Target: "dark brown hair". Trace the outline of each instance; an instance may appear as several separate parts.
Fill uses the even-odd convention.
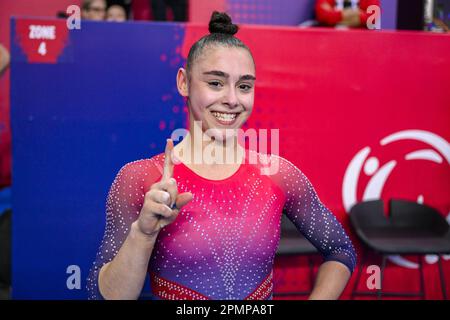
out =
[[[240,40],[234,36],[238,32],[239,28],[237,25],[233,24],[231,18],[228,14],[215,11],[212,14],[209,24],[209,30],[210,34],[203,37],[195,43],[190,49],[187,60],[186,67],[187,72],[189,73],[195,60],[202,54],[205,48],[218,45],[228,47],[242,48],[248,51],[253,60],[253,57],[249,48]]]

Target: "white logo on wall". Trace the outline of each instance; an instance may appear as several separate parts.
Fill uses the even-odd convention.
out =
[[[342,194],[343,202],[346,212],[349,212],[352,206],[358,202],[357,199],[358,181],[362,170],[370,178],[364,190],[361,201],[380,199],[385,184],[391,173],[397,165],[397,160],[391,160],[380,167],[379,160],[373,156],[368,157],[372,149],[367,145],[357,153],[350,162],[346,170],[343,181]],[[407,130],[394,133],[380,140],[380,146],[385,146],[393,142],[405,140],[411,140],[423,142],[429,146],[429,148],[409,152],[405,156],[405,160],[420,160],[431,161],[439,164],[450,165],[450,144],[443,138],[431,132],[420,130]],[[390,255],[389,260],[397,265],[413,269],[419,268],[418,264],[397,255]],[[430,264],[437,262],[437,255],[426,255],[426,262]],[[417,203],[423,203],[424,198],[421,193],[417,199]],[[450,255],[443,255],[444,260],[450,260]],[[450,211],[447,216],[447,221],[450,221]]]

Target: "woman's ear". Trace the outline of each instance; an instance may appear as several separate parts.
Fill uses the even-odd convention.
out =
[[[179,92],[181,96],[186,97],[188,97],[188,80],[187,71],[183,68],[179,68],[177,75],[177,87]]]

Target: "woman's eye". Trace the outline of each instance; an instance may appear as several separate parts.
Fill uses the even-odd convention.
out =
[[[221,85],[221,83],[217,81],[214,81],[207,83],[211,86],[216,87],[220,87]]]
[[[246,84],[243,84],[239,86],[240,89],[246,91],[250,90],[252,88],[251,86]]]

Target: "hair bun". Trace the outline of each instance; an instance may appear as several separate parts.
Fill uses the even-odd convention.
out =
[[[233,24],[231,18],[228,14],[215,11],[212,14],[209,24],[209,31],[211,34],[214,33],[218,33],[231,35],[231,36],[237,33],[239,29],[237,25]]]

